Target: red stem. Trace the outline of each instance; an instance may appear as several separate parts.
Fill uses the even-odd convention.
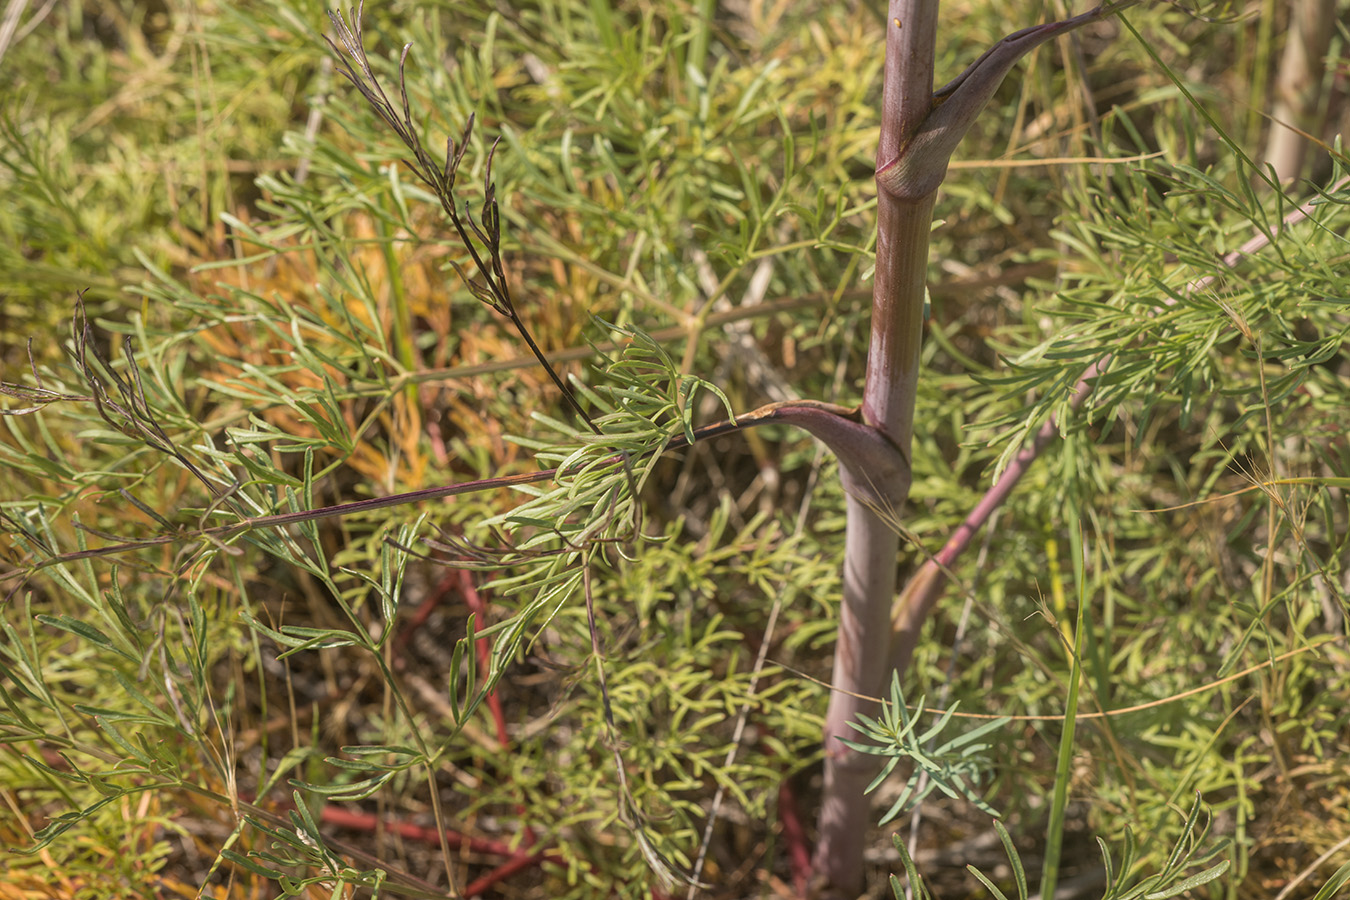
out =
[[[327,803],[321,810],[320,821],[334,826],[363,831],[373,831],[380,827],[405,839],[439,846],[441,833],[438,829],[390,819],[381,819],[372,814],[354,811]],[[476,853],[498,856],[511,857],[518,855],[520,851],[503,842],[469,836],[446,829],[445,834],[448,845],[453,849],[467,849]]]
[[[466,886],[463,893],[465,897],[479,896],[490,888],[514,874],[544,861],[563,862],[560,856],[541,851],[533,853],[524,853],[517,855],[490,872]]]
[[[780,785],[778,806],[779,820],[786,845],[793,878],[793,884],[799,896],[806,896],[812,871],[807,839],[805,831],[797,806],[795,796],[789,781],[785,779]]]

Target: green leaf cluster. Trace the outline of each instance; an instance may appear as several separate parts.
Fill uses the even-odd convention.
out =
[[[456,193],[477,206],[493,138],[504,269],[526,322],[598,428],[573,415],[506,325],[458,276],[477,277],[433,195],[399,166],[406,149],[331,76],[317,4],[183,8],[122,20],[63,6],[5,57],[24,77],[0,114],[0,356],[9,404],[41,413],[0,416],[6,567],[130,541],[115,563],[83,555],[6,582],[0,621],[0,762],[6,846],[46,852],[67,873],[136,896],[158,896],[165,872],[200,872],[256,890],[429,890],[410,877],[446,869],[435,847],[332,828],[323,810],[368,811],[508,842],[527,828],[555,855],[525,882],[542,897],[644,896],[654,879],[645,850],[676,871],[692,867],[717,789],[727,797],[703,879],[725,879],[762,847],[733,890],[787,869],[775,826],[780,785],[810,798],[825,687],[839,592],[842,494],[816,447],[771,428],[655,456],[698,426],[785,395],[856,400],[865,348],[880,21],[869,7],[610,3],[546,0],[500,7],[464,2],[369,7],[372,63],[388,84],[407,39],[410,106],[429,147],[477,116]],[[1159,3],[1130,17],[1145,38],[1039,54],[1000,92],[952,171],[933,236],[932,308],[917,418],[906,568],[941,546],[1010,458],[1053,416],[1059,434],[990,527],[984,551],[959,560],[905,689],[985,714],[1041,716],[989,743],[976,796],[967,735],[933,749],[896,692],[872,735],[932,769],[925,804],[956,827],[989,827],[977,803],[997,804],[1023,847],[1052,819],[1127,848],[1111,890],[1231,895],[1296,874],[1270,847],[1306,846],[1310,862],[1345,835],[1346,621],[1346,191],[1325,188],[1305,220],[1279,229],[1293,204],[1236,151],[1256,145],[1277,20],[1216,29]],[[201,528],[556,465],[555,481],[401,509],[202,537]],[[993,39],[1027,25],[1023,11],[995,3],[943,26],[940,66],[952,75]],[[1178,803],[1198,789],[1232,850],[1230,877],[1203,883],[1181,871],[1204,856]],[[1072,412],[1073,384],[1109,353],[1090,405]],[[42,856],[8,859],[9,881],[47,877]],[[471,566],[474,607],[438,561]],[[123,411],[99,415],[88,371]],[[1296,794],[1325,815],[1290,814],[1280,801]],[[219,841],[204,850],[187,839],[224,821]],[[1334,184],[1345,158],[1332,146],[1320,154]],[[1074,729],[1063,724],[1070,683],[1080,693]],[[1270,242],[1229,264],[1223,258],[1258,236]],[[68,330],[82,288],[88,321]],[[1319,897],[1345,882],[1327,866]]]

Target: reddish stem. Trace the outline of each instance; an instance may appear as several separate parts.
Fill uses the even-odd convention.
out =
[[[471,613],[475,614],[480,630],[485,626],[487,618],[487,606],[474,584],[471,571],[464,569],[458,569],[455,574],[460,591]],[[486,695],[486,702],[494,722],[495,732],[499,745],[504,749],[509,746],[510,740],[500,699],[495,687]],[[481,635],[474,641],[478,661],[480,682],[486,682],[490,672],[492,652],[490,638]]]
[[[918,374],[929,233],[938,178],[925,193],[912,194],[885,174],[900,162],[909,143],[932,109],[932,81],[938,0],[889,0],[880,139],[877,158],[878,214],[877,256],[862,419],[896,447],[902,466],[878,483],[875,472],[844,468],[844,482],[848,492],[842,603],[825,730],[825,776],[814,865],[834,892],[856,897],[863,884],[863,846],[871,809],[864,792],[876,767],[871,759],[840,744],[840,738],[857,737],[850,725],[861,714],[875,714],[873,702],[861,698],[880,693],[889,657],[889,633],[884,635],[896,586],[897,531],[891,525],[906,500],[910,484],[909,459]]]
[[[320,820],[333,826],[363,831],[372,831],[382,828],[405,839],[435,845],[439,845],[441,833],[438,829],[390,819],[381,819],[375,815],[328,804],[323,807],[320,814]],[[447,829],[443,832],[451,849],[467,849],[473,852],[497,856],[513,857],[521,853],[518,849],[499,841],[472,837]]]
[[[779,820],[786,845],[792,874],[793,884],[799,896],[806,896],[808,885],[813,874],[807,837],[796,803],[796,798],[789,781],[785,779],[780,785],[778,802]]]
[[[495,869],[466,886],[463,893],[464,897],[473,897],[481,895],[490,888],[514,874],[544,861],[563,862],[558,855],[542,852],[522,853],[515,856]]]
[[[892,607],[890,667],[903,672],[912,658],[923,622],[940,596],[945,583],[943,572],[949,571],[993,513],[1003,504],[1029,468],[1060,431],[1060,421],[1053,416],[1038,431],[1033,441],[1017,453],[995,483],[953,533],[938,553],[924,562],[911,578]],[[1113,356],[1107,355],[1088,367],[1078,379],[1070,405],[1071,411],[1077,411],[1092,394],[1097,376],[1109,366]],[[1243,259],[1268,245],[1272,239],[1264,234],[1259,234],[1220,259],[1223,267],[1232,268]],[[1307,218],[1314,209],[1310,202],[1299,206],[1285,216],[1275,234]],[[1189,283],[1185,290],[1192,293],[1209,289],[1218,278],[1209,274]],[[1338,191],[1350,182],[1350,178],[1342,178],[1329,189]],[[1164,300],[1164,307],[1175,306],[1176,300],[1169,297]]]

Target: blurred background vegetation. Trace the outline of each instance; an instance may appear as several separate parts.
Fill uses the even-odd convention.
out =
[[[1086,363],[1116,353],[1100,403],[1065,427],[956,575],[906,682],[907,695],[1017,719],[997,736],[986,792],[1034,872],[1043,850],[1071,658],[1063,641],[1083,603],[1085,711],[1173,701],[1077,725],[1061,889],[1102,894],[1095,834],[1116,846],[1130,826],[1156,868],[1198,790],[1235,866],[1212,897],[1311,896],[1350,848],[1350,658],[1346,654],[1347,296],[1344,193],[1332,193],[1295,235],[1225,276],[1222,290],[1162,308],[1291,208],[1257,176],[1290,9],[1256,0],[1215,10],[1237,20],[1214,25],[1161,2],[1109,23],[1043,48],[1011,76],[963,146],[939,202],[931,265],[932,316],[919,401],[906,570],[938,548],[990,484],[1002,452],[1058,408]],[[322,4],[52,2],[7,4],[0,49],[0,380],[19,386],[0,421],[6,572],[39,555],[196,526],[228,506],[256,515],[535,469],[532,448],[564,414],[556,392],[505,322],[472,298],[448,263],[464,256],[428,194],[399,165],[403,150],[334,70]],[[519,500],[500,490],[216,544],[164,545],[4,581],[0,730],[0,897],[331,895],[336,879],[434,895],[447,879],[497,897],[646,896],[665,891],[633,835],[605,728],[583,604],[569,596],[537,614],[518,648],[464,640],[467,628],[516,623],[522,587],[423,560],[498,540],[486,523]],[[390,1],[366,8],[367,49],[389,84],[404,42],[413,113],[431,147],[478,119],[460,188],[476,209],[492,141],[509,279],[536,339],[580,384],[603,384],[624,342],[610,324],[655,335],[677,369],[717,383],[735,411],[794,396],[856,403],[865,361],[883,7],[861,2],[542,0],[509,4]],[[679,869],[693,865],[716,790],[724,791],[702,876],[712,897],[773,896],[800,889],[800,851],[809,845],[841,553],[842,497],[830,460],[800,433],[767,429],[712,440],[661,462],[645,487],[644,537],[593,586],[605,667],[629,790],[659,853]],[[942,897],[979,896],[966,862],[1010,879],[987,816],[962,801],[930,798],[917,829],[917,859]],[[178,456],[158,452],[78,399],[91,393],[64,348],[81,290],[107,370],[127,377],[134,348],[145,400]],[[1061,0],[1020,4],[948,0],[939,37],[939,85],[1007,32],[1080,10]],[[1344,106],[1344,16],[1336,16],[1296,202],[1335,179]],[[886,827],[869,838],[875,891],[899,865]],[[461,701],[494,652],[503,680],[471,715]],[[724,416],[710,399],[695,419]]]

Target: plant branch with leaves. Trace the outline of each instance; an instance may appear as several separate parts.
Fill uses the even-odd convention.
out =
[[[779,786],[784,822],[822,726],[774,666],[775,655],[833,647],[814,873],[833,895],[861,890],[873,790],[904,765],[912,768],[887,817],[940,795],[987,815],[991,790],[1035,794],[978,760],[1010,740],[994,722],[953,737],[954,710],[907,709],[900,680],[934,680],[930,614],[949,585],[987,620],[982,639],[1035,662],[1010,673],[1003,653],[983,648],[945,670],[979,698],[1038,707],[1026,722],[1063,721],[1058,749],[1028,725],[1022,747],[1053,773],[1043,891],[1056,885],[1066,816],[1086,742],[1100,765],[1125,772],[1129,798],[1101,779],[1115,821],[1170,808],[1194,790],[1247,796],[1265,760],[1246,743],[1220,766],[1230,715],[1208,724],[1198,702],[1181,730],[1152,697],[1131,706],[1116,692],[1140,684],[1187,698],[1184,679],[1209,663],[1191,645],[1226,645],[1225,672],[1257,646],[1290,685],[1313,679],[1298,662],[1312,616],[1296,599],[1316,588],[1328,621],[1341,609],[1341,460],[1319,435],[1333,421],[1344,326],[1335,258],[1344,180],[1297,209],[1250,187],[1262,173],[1204,112],[1237,169],[1217,175],[1198,159],[1109,170],[1104,155],[1066,181],[1056,285],[1043,323],[1007,289],[1009,345],[977,342],[937,314],[960,251],[933,217],[952,197],[1002,213],[1002,186],[948,184],[948,168],[965,135],[1010,118],[994,99],[1010,70],[1036,48],[1121,12],[1169,5],[1125,0],[1010,33],[937,91],[939,24],[936,0],[892,0],[884,20],[886,52],[868,51],[883,89],[859,120],[878,125],[872,200],[859,191],[845,126],[799,128],[801,109],[755,112],[778,75],[705,69],[716,16],[630,23],[609,3],[551,21],[530,10],[482,13],[483,51],[407,83],[411,43],[393,63],[367,57],[361,9],[332,16],[328,48],[371,111],[359,159],[323,142],[301,149],[340,174],[332,192],[269,174],[258,178],[275,231],[229,213],[231,234],[279,268],[309,253],[315,267],[279,289],[257,289],[237,259],[198,268],[243,273],[222,299],[152,266],[144,305],[202,316],[196,330],[159,334],[77,299],[65,380],[29,348],[30,383],[0,383],[14,446],[0,449],[19,476],[56,483],[0,507],[10,544],[5,601],[27,624],[6,627],[4,744],[37,744],[14,764],[54,785],[71,776],[101,795],[41,834],[40,847],[139,790],[95,769],[124,754],[135,777],[236,810],[238,824],[215,862],[296,889],[322,884],[477,893],[526,868],[560,866],[569,883],[627,896],[646,889],[633,864],[698,885],[714,880],[693,835],[716,847],[717,791],[771,821],[760,786]],[[213,691],[214,647],[236,647],[264,682],[320,654],[330,672],[358,668],[382,693],[362,731],[320,758],[292,725],[291,750],[276,755],[262,724],[257,796],[239,790],[234,743]],[[1268,509],[1233,526],[1255,549],[1205,548],[1226,564],[1182,578],[1226,605],[1224,639],[1181,639],[1136,611],[1136,597],[1174,564],[1171,536],[1135,525],[1139,507],[1172,512],[1217,489],[1225,466],[1239,467]],[[804,501],[791,538],[775,531],[781,498],[764,493],[759,516],[724,477],[711,516],[664,512],[653,494],[679,460],[681,489],[715,440],[737,435],[767,473],[765,445],[784,424],[816,437],[839,467],[814,545]],[[406,832],[437,844],[443,877],[389,872],[324,833],[365,813],[344,807],[400,791],[425,796],[436,828]],[[719,362],[705,370],[707,334],[733,326],[747,355],[772,339],[787,310],[798,314],[782,343],[788,357],[847,322],[831,391],[821,379],[776,394]],[[476,594],[433,679],[404,668],[412,599],[444,592],[419,584],[426,562],[490,573],[491,605]],[[474,446],[434,401],[435,386],[507,370],[529,376],[528,429],[514,422],[490,436],[523,452],[509,463]],[[1174,407],[1173,444],[1203,420],[1202,448],[1153,472],[1214,471],[1098,509],[1118,473],[1140,471],[1139,454],[1100,449],[1115,419],[1143,429]],[[560,688],[534,711],[542,722],[575,704],[586,727],[557,727],[571,781],[523,746],[546,726],[521,727],[494,704],[492,736],[477,731],[474,715],[517,665],[536,662]],[[1110,897],[1198,889],[1225,871],[1206,862],[1198,802],[1144,851],[1162,874],[1132,883],[1106,859]],[[466,328],[462,309],[411,308],[406,282],[429,256],[455,273],[476,319]],[[821,605],[796,615],[786,637],[764,634],[751,676],[738,667],[758,603],[793,597]],[[1167,116],[1141,130],[1118,108],[1092,125],[1135,140],[1134,163],[1166,145],[1193,149],[1200,126],[1173,136]],[[977,591],[959,557],[994,511],[1013,508],[1019,526],[990,536],[996,574]],[[858,281],[875,212],[875,267],[865,365],[850,340],[863,314],[838,305]],[[522,821],[520,846],[454,834],[448,820],[457,801],[484,821]],[[590,84],[560,49],[567,29],[589,30],[612,82]],[[604,343],[542,331],[576,299],[613,304],[591,320]],[[211,764],[205,788],[134,727],[170,734]],[[558,130],[552,157],[505,115],[502,95],[530,98],[532,118]],[[95,495],[146,523],[135,538],[108,518],[60,520]],[[480,427],[513,399],[494,387],[457,407]],[[454,109],[444,155],[429,151],[420,111]],[[764,302],[792,248],[807,259],[791,270],[802,296]],[[783,132],[781,174],[736,142]],[[629,88],[640,70],[679,102],[648,110]],[[1016,623],[1007,596],[1042,596],[1040,630]],[[45,673],[38,638],[77,647],[68,669]],[[642,126],[614,137],[574,115],[583,106]],[[184,375],[191,342],[219,352],[219,369]],[[528,345],[528,361],[501,361],[495,328]],[[595,851],[585,836],[619,821],[631,837]],[[506,858],[497,870],[474,872],[456,846]],[[445,359],[474,344],[496,361],[449,368]],[[660,227],[629,239],[623,225],[642,206]],[[857,405],[837,401],[852,363],[863,373]],[[1309,726],[1306,746],[1271,748],[1281,758],[1308,753],[1331,732]],[[845,186],[811,196],[804,174],[829,172]],[[1025,898],[1028,884],[1005,827],[995,825]],[[1003,313],[961,301],[983,334]],[[740,708],[730,746],[702,746]],[[418,204],[454,234],[427,240]],[[1159,746],[1177,747],[1176,773],[1153,767]],[[758,748],[742,747],[746,721],[763,716]],[[1201,104],[1169,70],[1184,115]],[[384,127],[402,148],[374,167]],[[670,329],[635,328],[656,310],[676,320]],[[296,596],[317,612],[301,625],[286,610]],[[793,860],[808,858],[804,837],[784,829]],[[121,358],[105,349],[102,331],[122,331]],[[251,550],[285,565],[250,572]],[[67,600],[88,614],[31,612]],[[613,876],[593,860],[629,856]],[[1260,586],[1250,604],[1234,571]],[[1115,720],[1153,715],[1130,734]],[[919,553],[897,600],[901,564]],[[1286,421],[1310,447],[1275,433]],[[344,232],[352,208],[370,223]],[[694,598],[674,616],[669,596]],[[723,308],[743,286],[745,307]]]

